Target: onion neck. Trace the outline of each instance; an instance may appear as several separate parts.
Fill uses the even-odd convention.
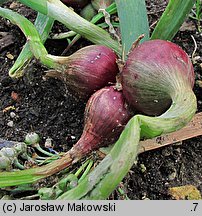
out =
[[[184,81],[182,81],[182,82],[178,80],[178,85],[176,86],[174,91],[170,94],[172,99],[172,103],[170,107],[166,112],[159,116],[154,118],[148,116],[138,115],[141,120],[141,137],[150,138],[161,135],[163,133],[169,133],[178,130],[183,127],[191,120],[195,113],[197,109],[197,102],[196,97],[192,89],[188,83]]]
[[[85,131],[82,135],[81,137],[75,145],[63,156],[59,159],[49,164],[39,168],[38,169],[35,174],[36,175],[42,175],[49,176],[66,168],[75,163],[92,151],[92,150],[97,149],[97,146],[100,141],[98,137],[97,137],[93,134]]]
[[[84,131],[81,137],[77,143],[75,144],[71,150],[71,154],[76,155],[75,158],[79,158],[79,159],[84,156],[88,154],[94,150],[95,150],[101,146],[102,142],[101,138],[90,132],[88,132]]]

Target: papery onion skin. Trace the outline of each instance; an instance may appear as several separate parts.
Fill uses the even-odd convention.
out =
[[[152,40],[143,43],[129,53],[127,61],[125,65],[121,74],[123,93],[128,103],[138,110],[148,115],[159,115],[168,109],[172,102],[171,98],[175,88],[179,88],[182,83],[187,86],[187,88],[191,87],[192,88],[194,84],[194,71],[193,66],[190,59],[185,51],[177,45],[171,42],[166,41],[162,40]]]
[[[70,6],[74,8],[82,8],[88,4],[89,0],[61,0],[62,2],[68,6]]]
[[[118,91],[112,86],[108,86],[99,90],[92,95],[88,101],[85,111],[84,129],[80,139],[72,148],[72,152],[76,153],[77,157],[81,157],[78,155],[85,155],[92,151],[97,149],[103,146],[107,146],[115,142],[118,138],[127,123],[132,116],[130,112],[123,96],[122,92]]]
[[[81,98],[86,99],[96,91],[111,83],[116,83],[116,76],[118,72],[118,67],[116,63],[117,57],[115,53],[109,48],[101,45],[90,45],[92,46],[87,46],[79,50],[67,58],[64,59],[64,62],[62,59],[60,62],[63,66],[64,70],[63,72],[53,71],[47,72],[47,76],[55,77],[65,81],[67,88],[71,89],[75,94]]]

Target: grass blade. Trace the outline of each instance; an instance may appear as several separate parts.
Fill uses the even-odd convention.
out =
[[[155,39],[172,40],[172,39],[178,31],[180,27],[184,21],[191,10],[195,2],[195,0],[170,0],[166,8],[166,9],[160,19],[152,34],[151,39]]]
[[[145,1],[143,0],[115,0],[117,6],[118,14],[120,20],[120,24],[122,39],[122,43],[124,56],[126,56],[133,44],[141,34],[144,34],[145,36],[142,41],[147,40],[149,40],[149,27],[146,8]]]

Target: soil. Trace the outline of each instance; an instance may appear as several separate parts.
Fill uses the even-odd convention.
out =
[[[10,38],[7,42],[7,46],[0,48],[0,138],[10,140],[23,141],[26,134],[32,131],[37,132],[41,137],[41,144],[42,146],[47,138],[52,138],[54,147],[57,151],[67,151],[79,138],[82,132],[83,126],[83,115],[86,101],[80,101],[67,91],[66,86],[60,81],[51,78],[47,80],[43,79],[46,69],[41,64],[33,60],[24,76],[17,80],[13,80],[8,76],[8,72],[14,63],[22,48],[26,41],[25,38],[19,29],[4,19],[0,18],[0,32],[6,32],[6,36]],[[131,199],[173,199],[167,192],[170,187],[186,185],[194,185],[202,194],[202,149],[201,144],[202,140],[202,136],[165,147],[161,149],[143,153],[138,158],[138,163],[134,165],[121,184],[126,196]],[[196,82],[202,79],[202,69],[200,65],[202,62],[202,35],[197,30],[196,22],[188,18],[186,22],[190,28],[181,29],[175,37],[174,42],[178,44],[191,56],[194,50],[194,42],[191,35],[195,38],[197,45],[197,50],[194,56],[198,56],[194,65],[196,77]],[[149,0],[147,4],[149,21],[152,29],[168,3],[164,0]],[[45,44],[50,54],[60,55],[67,46],[66,40],[48,40]],[[36,18],[36,13],[20,4],[16,4],[12,8],[22,14],[32,21]],[[194,90],[197,97],[198,105],[198,112],[202,112],[202,99],[201,88],[195,83]],[[80,40],[70,51],[67,55],[82,47],[90,43],[84,40]],[[59,32],[67,30],[64,26],[56,22],[54,25],[52,32]],[[124,199],[117,190],[111,195],[110,199]],[[5,37],[0,35],[0,40]],[[8,8],[10,3],[5,4]]]

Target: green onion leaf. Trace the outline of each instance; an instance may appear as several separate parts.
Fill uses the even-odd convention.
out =
[[[126,56],[131,48],[133,43],[137,40],[140,35],[144,34],[144,38],[140,41],[142,42],[146,40],[149,40],[149,27],[146,8],[145,1],[143,0],[115,0],[118,12],[118,15],[120,20],[120,24],[122,39],[122,44],[124,57],[127,57]]]
[[[152,34],[151,39],[155,39],[172,40],[172,39],[178,31],[180,27],[185,20],[192,8],[195,2],[195,0],[170,0],[167,6],[165,11],[161,17],[159,21]]]
[[[29,47],[29,42],[27,42],[23,48],[15,63],[9,71],[9,75],[12,77],[16,78],[20,77],[24,74],[24,70],[27,65],[30,61],[32,59],[33,55]],[[44,15],[40,13],[39,12],[35,21],[35,26],[39,33],[41,37],[43,43],[45,42],[49,35],[50,30],[51,31],[54,21],[55,20],[51,18]]]

